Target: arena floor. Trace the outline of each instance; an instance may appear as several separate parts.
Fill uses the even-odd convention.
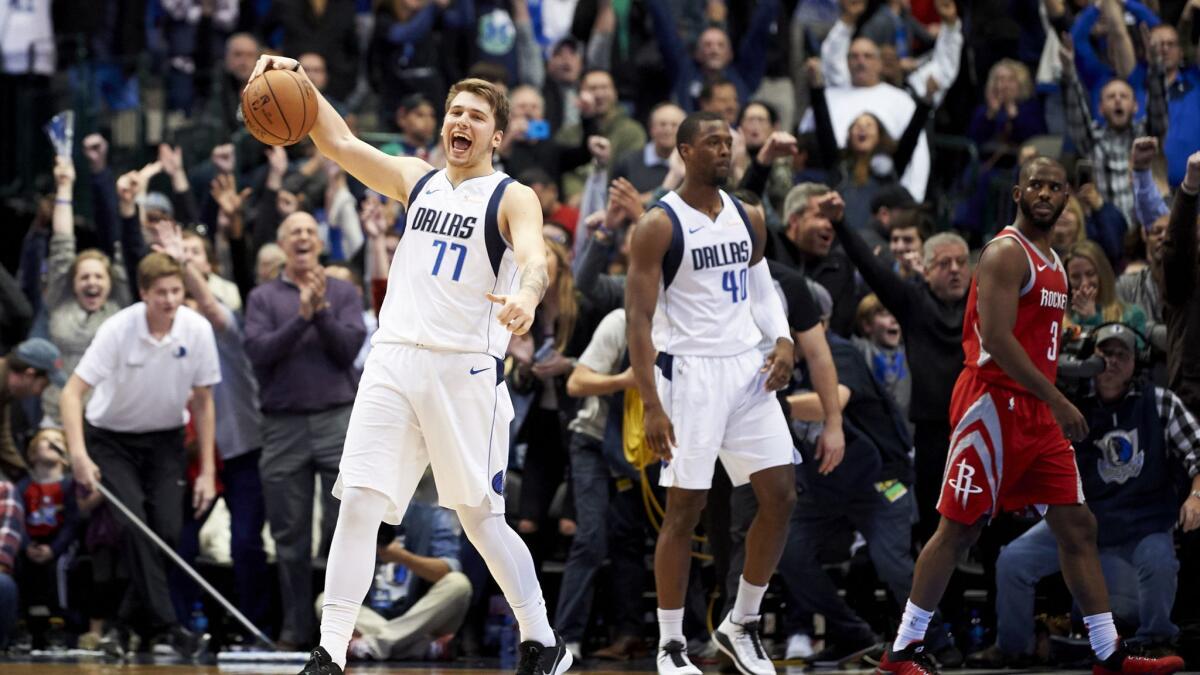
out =
[[[301,667],[297,664],[235,664],[187,665],[145,662],[122,663],[83,661],[73,663],[26,661],[0,661],[0,672],[4,675],[214,675],[239,673],[271,675],[294,675]],[[374,675],[511,675],[512,671],[474,666],[458,667],[440,665],[427,667],[415,667],[410,664],[381,664],[352,665],[347,674],[367,673]],[[614,669],[611,664],[605,664],[603,668],[572,668],[572,672],[586,672],[592,675],[625,675],[632,672],[654,673],[654,665],[651,660],[634,661],[622,668]],[[1054,671],[1018,670],[995,671],[975,670],[945,671],[947,675],[1036,675],[1042,673],[1083,673],[1088,671],[1058,670]],[[792,666],[779,668],[780,675],[799,675],[806,672],[803,667]],[[872,670],[808,671],[825,672],[843,675],[871,675]],[[714,675],[719,672],[714,666],[705,670]]]

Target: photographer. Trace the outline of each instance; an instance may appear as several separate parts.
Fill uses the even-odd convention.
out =
[[[1102,325],[1094,334],[1096,353],[1104,359],[1104,371],[1092,379],[1084,394],[1073,399],[1088,422],[1089,435],[1074,447],[1085,499],[1096,517],[1101,564],[1112,595],[1114,614],[1135,626],[1138,641],[1161,648],[1180,632],[1171,619],[1180,565],[1175,555],[1173,531],[1177,524],[1185,533],[1200,527],[1200,426],[1175,394],[1134,373],[1139,339],[1125,324],[1113,323]],[[1002,550],[997,565],[997,644],[971,660],[978,667],[1024,667],[1034,659],[1034,589],[1039,580],[1059,571],[1058,547],[1044,520]]]

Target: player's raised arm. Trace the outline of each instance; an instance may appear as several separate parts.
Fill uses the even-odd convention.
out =
[[[667,459],[671,458],[671,448],[675,443],[673,428],[665,413],[657,391],[654,373],[656,353],[652,340],[651,331],[662,274],[662,261],[672,241],[672,226],[663,209],[652,209],[644,214],[631,233],[629,268],[626,283],[626,302],[628,349],[635,380],[644,404],[646,440],[656,454]]]
[[[981,346],[1004,372],[1031,393],[1048,404],[1067,437],[1073,440],[1080,440],[1087,435],[1086,421],[1070,401],[1038,369],[1013,333],[1016,324],[1021,288],[1026,284],[1029,267],[1023,246],[1013,238],[1001,238],[986,247],[979,261],[977,284],[978,326]]]
[[[549,283],[545,247],[542,231],[543,223],[541,205],[533,189],[518,183],[511,183],[507,189],[500,203],[499,226],[512,244],[520,276],[518,289],[510,295],[487,295],[488,299],[503,306],[497,315],[497,319],[512,333],[520,335],[528,331],[532,325],[536,309],[542,298]]]
[[[411,186],[433,167],[421,159],[409,157],[396,157],[386,154],[353,135],[344,120],[318,90],[313,86],[318,105],[318,114],[310,135],[321,154],[331,159],[349,173],[377,192],[398,200],[406,206]],[[259,60],[250,78],[250,82],[268,69],[293,70],[306,79],[307,75],[295,59],[264,54]]]

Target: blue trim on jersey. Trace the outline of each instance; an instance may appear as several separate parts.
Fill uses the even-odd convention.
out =
[[[656,357],[655,362],[665,378],[669,381],[672,380],[673,370],[673,355],[665,352],[659,352]]]
[[[496,362],[496,385],[499,386],[504,380],[505,374],[504,372],[505,368],[503,359],[493,356]]]
[[[751,250],[753,251],[756,245],[756,236],[751,222],[746,211],[738,198],[728,195],[739,214],[747,230],[751,244]]]
[[[667,204],[660,201],[653,205],[662,209],[668,216],[672,224],[672,237],[668,250],[663,257],[663,271],[662,276],[664,292],[670,286],[682,263],[684,250],[684,241],[683,230],[679,219],[673,208]]]
[[[431,171],[427,173],[418,180],[410,193],[408,204],[408,209],[405,210],[409,212],[418,195],[430,178],[439,171],[436,169],[431,169]],[[400,234],[404,234],[402,230]]]
[[[485,241],[490,261],[494,274],[498,275],[503,256],[508,245],[501,235],[498,223],[498,211],[501,200],[508,185],[515,180],[511,177],[506,177],[496,186],[486,207],[484,229]]]

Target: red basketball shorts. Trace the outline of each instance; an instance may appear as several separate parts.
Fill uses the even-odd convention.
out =
[[[986,515],[994,516],[1001,511],[1017,511],[1032,505],[1079,504],[1085,502],[1073,448],[1054,419],[1048,405],[1030,394],[1001,387],[981,380],[969,369],[964,369],[956,383],[950,409],[952,432],[938,507],[940,513],[951,520],[970,525]]]

